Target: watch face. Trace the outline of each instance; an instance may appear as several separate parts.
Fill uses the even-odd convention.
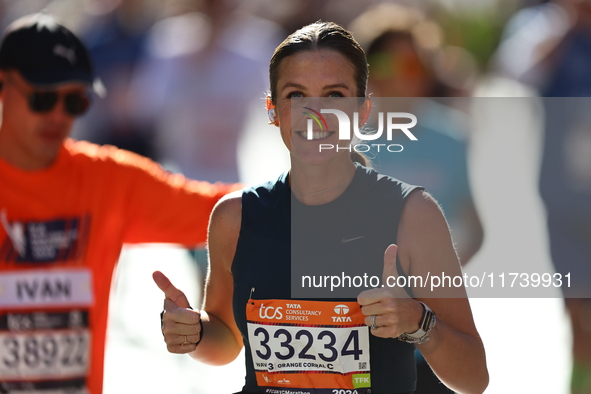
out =
[[[431,311],[427,311],[424,323],[422,329],[426,331],[429,331],[433,326],[435,321],[435,316]]]
[[[422,323],[420,327],[420,329],[426,332],[427,331],[430,329],[433,316],[432,312],[429,310],[425,310],[425,311]]]

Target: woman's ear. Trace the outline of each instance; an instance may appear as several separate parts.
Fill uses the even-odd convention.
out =
[[[279,119],[278,119],[276,111],[275,106],[272,102],[271,96],[268,95],[266,98],[266,106],[269,123],[278,127],[279,125]]]
[[[371,110],[372,102],[371,104],[371,99],[368,97],[366,97],[364,102],[363,103],[360,107],[359,113],[359,117],[361,124],[360,126],[366,123],[367,123]]]

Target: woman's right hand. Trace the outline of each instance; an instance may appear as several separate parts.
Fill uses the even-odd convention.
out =
[[[153,279],[159,288],[163,291],[165,296],[164,305],[164,309],[162,315],[162,324],[161,328],[168,351],[172,353],[183,354],[193,352],[201,339],[202,330],[201,315],[199,311],[192,309],[184,293],[173,285],[167,277],[159,271],[153,272]]]

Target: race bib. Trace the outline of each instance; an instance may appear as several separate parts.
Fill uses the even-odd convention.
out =
[[[288,394],[359,394],[371,392],[369,345],[369,328],[363,323],[364,317],[357,302],[338,302],[283,300],[252,300],[248,302],[246,309],[248,335],[258,385],[267,393]]]
[[[0,305],[3,309],[0,313],[0,392],[33,394],[62,393],[82,394],[87,393],[86,380],[90,366],[91,333],[89,327],[89,307],[93,304],[92,289],[92,273],[86,269],[62,269],[60,270],[31,270],[3,273],[0,277]]]

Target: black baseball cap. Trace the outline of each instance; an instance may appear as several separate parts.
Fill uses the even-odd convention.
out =
[[[87,50],[83,43],[69,30],[56,22],[54,18],[44,12],[21,17],[9,25],[5,31],[0,46],[0,69],[17,69],[31,85],[50,86],[68,82],[80,82],[88,84],[99,96],[104,96],[105,90],[101,81],[95,74],[91,60]]]

